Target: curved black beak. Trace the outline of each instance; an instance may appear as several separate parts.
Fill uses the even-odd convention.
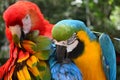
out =
[[[24,41],[25,36],[25,32],[24,34],[23,30],[21,30],[20,43],[23,39]]]
[[[67,51],[66,46],[56,45],[56,57],[58,62],[61,62],[65,59]]]

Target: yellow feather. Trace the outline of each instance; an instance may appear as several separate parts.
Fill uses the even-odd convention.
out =
[[[76,64],[80,69],[83,75],[83,80],[106,80],[105,74],[102,67],[101,54],[101,50],[100,45],[97,41],[93,40],[95,41],[90,41],[89,37],[87,36],[86,32],[82,31],[79,31],[77,34],[78,38],[82,41],[84,42],[85,47],[83,52],[82,55],[81,54],[78,58],[74,59],[74,61]]]
[[[37,63],[38,62],[38,58],[37,57],[33,55],[33,56],[30,57],[33,63]]]
[[[19,72],[18,70],[17,75],[18,79],[20,80],[21,77]]]
[[[44,80],[51,80],[50,70],[46,62],[41,60],[40,59],[38,64],[40,68],[40,65],[42,69],[40,71],[39,69],[41,79]]]
[[[31,78],[27,68],[27,66],[24,66],[22,70],[25,78],[25,80],[31,80]]]
[[[40,74],[38,69],[37,66],[33,66],[35,67],[29,68],[28,67],[29,71],[31,71],[32,74],[36,77],[40,77]]]
[[[33,67],[37,65],[38,60],[39,59],[34,56],[32,56],[26,61],[28,62],[26,62],[29,67]]]
[[[21,80],[25,80],[24,74],[23,74],[22,70],[19,70],[17,73],[18,79]]]

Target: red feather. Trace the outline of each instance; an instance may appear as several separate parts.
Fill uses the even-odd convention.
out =
[[[11,68],[13,67],[15,62],[17,58],[18,51],[16,47],[15,48],[14,43],[11,43],[9,47],[10,47],[10,57],[6,63],[2,66],[0,68],[0,80],[4,77],[3,76],[7,75],[7,73],[8,75],[10,71],[11,73]]]

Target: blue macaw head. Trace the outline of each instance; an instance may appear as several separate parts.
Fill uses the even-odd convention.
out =
[[[79,20],[63,20],[61,21],[60,21],[54,25],[54,28],[52,30],[52,34],[53,38],[57,40],[57,41],[61,41],[69,39],[73,34],[79,32],[77,31],[81,31],[81,30],[86,32],[91,40],[96,39],[95,35],[88,29],[90,28],[87,28],[85,24],[83,24],[85,23]]]
[[[52,35],[55,40],[55,44],[57,45],[56,50],[57,55],[58,53],[58,57],[61,55],[65,55],[63,56],[62,56],[62,60],[65,56],[66,57],[74,58],[81,54],[84,49],[84,41],[80,39],[83,39],[78,36],[78,32],[82,31],[86,33],[90,40],[95,40],[96,38],[96,36],[88,29],[90,28],[87,28],[85,24],[81,21],[77,20],[62,20],[55,24],[52,30]]]

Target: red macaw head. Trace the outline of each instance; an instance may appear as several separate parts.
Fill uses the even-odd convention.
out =
[[[25,36],[25,35],[34,30],[39,30],[39,34],[42,35],[49,37],[51,37],[51,30],[53,25],[51,24],[46,20],[44,18],[37,5],[31,2],[27,1],[17,1],[16,3],[8,7],[6,11],[4,12],[3,17],[6,24],[6,35],[9,41],[19,42],[19,40]]]

